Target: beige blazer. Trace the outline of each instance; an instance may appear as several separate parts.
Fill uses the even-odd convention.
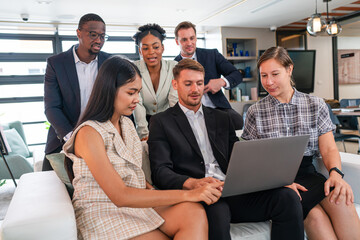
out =
[[[140,138],[148,136],[148,124],[146,120],[146,115],[153,115],[160,112],[164,111],[170,107],[174,106],[177,103],[178,99],[177,91],[173,89],[172,85],[173,75],[172,71],[177,62],[170,60],[162,60],[161,67],[159,85],[156,93],[155,93],[148,69],[144,60],[139,60],[134,62],[139,69],[141,73],[142,77],[142,89],[140,93],[140,101],[134,111],[135,121],[137,125],[137,132]]]
[[[95,121],[87,121],[79,126],[74,132],[63,148],[66,154],[73,162],[73,168],[75,177],[73,181],[74,188],[73,203],[78,231],[78,239],[128,239],[153,230],[159,227],[165,221],[151,208],[140,208],[118,207],[114,204],[111,201],[98,184],[91,173],[85,161],[74,154],[74,143],[77,132],[80,128],[86,125],[93,127],[99,133],[103,139],[108,158],[116,171],[120,175],[124,182],[128,187],[139,188],[145,188],[145,177],[142,168],[142,147],[132,122],[129,118],[123,117],[121,120],[122,138],[110,121],[102,123]]]

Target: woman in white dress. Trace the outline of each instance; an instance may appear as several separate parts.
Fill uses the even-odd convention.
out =
[[[138,134],[141,140],[147,140],[149,132],[148,129],[149,119],[155,114],[164,111],[168,108],[174,106],[178,100],[177,92],[173,88],[171,83],[173,78],[173,68],[178,62],[171,60],[163,60],[162,55],[164,51],[163,41],[166,36],[165,30],[156,24],[148,24],[138,28],[138,32],[133,37],[137,46],[138,46],[140,55],[142,59],[134,62],[139,69],[142,76],[142,89],[140,92],[140,99],[137,107],[134,112],[135,119]]]
[[[79,123],[72,136],[64,146],[65,154],[74,162],[73,167],[75,177],[73,181],[74,189],[73,201],[76,217],[79,239],[207,239],[208,230],[206,214],[199,201],[211,204],[217,201],[221,194],[218,189],[222,184],[209,184],[197,190],[176,190],[162,191],[156,190],[146,182],[144,174],[141,168],[141,143],[131,120],[127,116],[131,115],[139,101],[139,94],[141,87],[141,76],[135,65],[127,60],[114,56],[105,61],[99,71],[92,93],[85,111]]]

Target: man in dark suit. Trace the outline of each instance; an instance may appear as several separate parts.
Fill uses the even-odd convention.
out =
[[[196,42],[197,42],[195,25],[190,22],[186,21],[178,24],[175,30],[175,41],[180,47],[181,53],[174,59],[179,62],[182,58],[191,58],[199,62],[205,69],[205,84],[204,95],[202,101],[203,104],[208,107],[215,108],[228,112],[233,122],[235,129],[242,129],[243,125],[243,119],[240,114],[233,110],[225,96],[221,90],[221,88],[231,89],[242,83],[242,76],[240,72],[215,49],[205,49],[196,47]],[[224,78],[220,78],[222,74]]]
[[[178,92],[179,102],[173,107],[153,116],[150,123],[150,132],[148,142],[152,176],[153,183],[160,189],[195,189],[206,184],[224,180],[233,146],[237,139],[229,115],[225,112],[203,106],[201,100],[204,90],[204,68],[196,61],[189,59],[184,59],[177,64],[173,70],[174,77],[173,86]],[[210,205],[203,204],[207,214],[209,225],[209,238],[215,240],[230,239],[230,222],[252,222],[272,220],[272,228],[271,235],[272,239],[304,239],[304,231],[302,209],[300,201],[296,192],[286,187],[270,190],[223,198]]]
[[[67,51],[51,57],[47,61],[47,67],[45,75],[45,92],[44,96],[45,110],[45,114],[48,120],[51,124],[49,131],[45,150],[45,154],[55,153],[60,152],[64,143],[70,136],[81,114],[84,110],[92,90],[93,84],[96,78],[99,67],[110,55],[100,51],[104,43],[108,36],[105,33],[105,23],[101,17],[95,14],[86,14],[80,19],[77,31],[77,36],[79,40],[79,44],[72,47]],[[45,158],[43,164],[43,171],[52,169],[49,161]]]

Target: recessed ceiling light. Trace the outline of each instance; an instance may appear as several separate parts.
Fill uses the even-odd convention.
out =
[[[37,3],[40,4],[48,4],[52,3],[52,0],[37,0]]]

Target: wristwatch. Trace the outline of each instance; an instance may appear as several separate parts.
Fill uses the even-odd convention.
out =
[[[339,169],[336,167],[331,168],[329,171],[329,175],[333,169],[335,171],[342,176],[342,179],[344,177],[344,173]]]

